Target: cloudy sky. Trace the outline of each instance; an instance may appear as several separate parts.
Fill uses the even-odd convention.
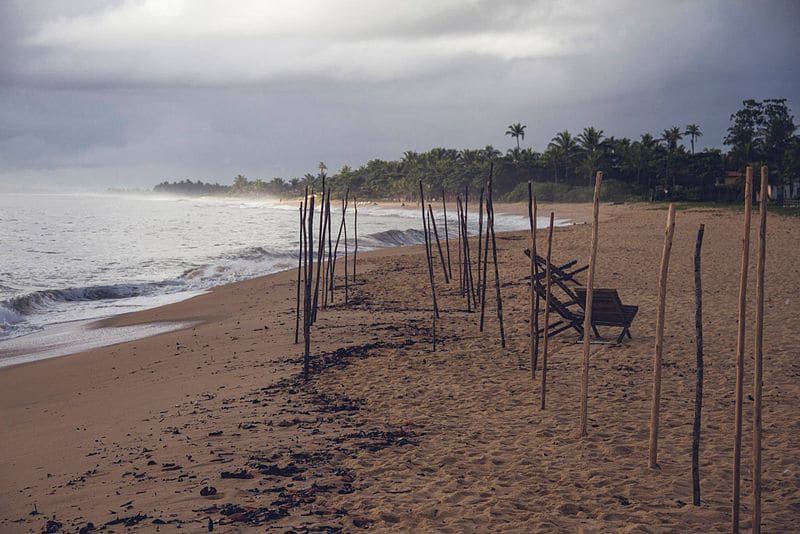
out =
[[[657,134],[669,126],[698,123],[705,133],[699,147],[719,147],[730,117],[744,98],[786,97],[800,116],[800,1],[708,1],[329,0],[0,0],[0,184],[7,186],[120,187],[149,186],[164,179],[194,178],[228,183],[238,172],[254,178],[291,177],[314,171],[321,159],[334,171],[344,164],[356,166],[372,158],[398,158],[404,150],[426,150],[434,146],[510,148],[512,140],[503,133],[510,122],[527,123],[525,145],[541,151],[557,131],[595,125],[610,135],[636,137],[645,132]]]

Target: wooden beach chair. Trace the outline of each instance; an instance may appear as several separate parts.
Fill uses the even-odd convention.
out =
[[[626,335],[631,339],[630,327],[638,311],[638,306],[623,304],[616,289],[604,288],[594,288],[592,299],[592,328],[599,338],[596,326],[620,327],[622,329],[615,343],[620,344]],[[586,287],[576,287],[577,302],[581,308],[585,310],[586,304]]]
[[[577,259],[559,265],[551,264],[551,286],[550,311],[558,315],[559,319],[549,325],[547,336],[551,337],[569,329],[575,330],[579,334],[579,339],[583,339],[583,329],[586,294],[586,288],[578,286],[574,276],[586,270],[588,266],[576,267]],[[592,330],[597,340],[592,343],[606,343],[598,331],[598,326],[621,327],[622,331],[614,342],[620,344],[626,335],[631,339],[630,326],[638,311],[638,306],[623,305],[616,289],[597,288],[593,293]],[[546,276],[546,260],[537,255],[536,262],[541,267],[540,271],[532,282],[539,297],[545,301],[546,293],[544,281]],[[525,254],[530,258],[530,249],[525,249]],[[544,331],[540,328],[538,335],[543,335]],[[570,284],[576,284],[573,288]]]
[[[559,316],[558,320],[550,323],[546,336],[551,337],[571,328],[582,336],[583,332],[583,312],[577,301],[577,296],[567,284],[556,275],[551,272],[551,285],[550,310]],[[545,273],[543,272],[533,280],[534,288],[544,303],[546,299],[546,290],[544,282]],[[543,327],[536,333],[540,336],[545,334]]]
[[[563,282],[570,282],[577,283],[574,279],[575,276],[588,269],[588,265],[580,266],[582,267],[573,268],[578,262],[577,258],[560,265],[551,264],[551,272],[559,278]],[[537,265],[542,273],[546,268],[546,259],[538,255],[537,254],[535,261]],[[525,249],[524,254],[530,258],[530,249]],[[544,274],[539,275],[543,278]]]

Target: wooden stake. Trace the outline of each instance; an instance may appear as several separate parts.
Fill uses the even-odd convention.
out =
[[[589,369],[592,323],[592,313],[594,278],[598,243],[599,206],[601,185],[603,176],[603,172],[597,172],[593,200],[593,220],[586,290],[586,301],[584,306],[583,345],[583,362],[581,384],[581,404],[580,427],[580,437],[588,435],[588,399]]]
[[[313,297],[312,314],[311,320],[313,324],[316,320],[318,305],[318,300],[320,285],[322,271],[324,248],[325,242],[324,238],[325,220],[325,178],[323,174],[322,181],[322,196],[320,204],[319,246],[318,247],[317,263],[318,267],[317,270],[315,288]]]
[[[759,216],[760,221],[758,246],[756,300],[756,321],[754,377],[753,434],[753,465],[752,469],[753,487],[752,530],[753,534],[761,534],[761,500],[762,486],[761,482],[762,468],[762,400],[763,378],[763,348],[765,271],[768,186],[768,170],[767,166],[761,166],[761,178]]]
[[[314,194],[312,190],[309,203],[307,222],[308,226],[306,235],[307,247],[306,259],[308,276],[306,278],[305,288],[304,323],[304,346],[303,375],[305,380],[309,380],[310,362],[311,320],[311,285],[314,269],[313,242]]]
[[[502,300],[500,288],[499,269],[497,257],[496,236],[494,228],[494,215],[493,204],[492,181],[490,176],[489,193],[488,192],[489,201],[489,215],[490,219],[489,223],[491,231],[492,245],[492,252],[495,278],[496,300],[496,307],[501,340],[501,347],[506,349],[506,343],[503,316]]]
[[[353,278],[352,278],[354,285],[356,282],[356,264],[358,247],[357,226],[357,201],[355,196],[353,197],[354,207],[354,243],[353,266]]]
[[[442,267],[445,282],[449,284],[449,279],[448,275],[447,266],[445,262],[443,251],[440,241],[436,224],[431,205],[428,203],[429,221],[430,226],[432,229],[435,237],[438,250]]]
[[[473,273],[471,259],[471,253],[468,234],[468,187],[465,187],[464,208],[463,212],[464,216],[464,232],[465,253],[466,273],[468,293],[468,298],[472,299],[473,306],[477,306],[474,283]]]
[[[483,275],[483,280],[481,284],[481,311],[480,316],[479,331],[483,333],[484,325],[485,306],[486,298],[487,273],[489,242],[490,229],[489,220],[489,198],[488,194],[485,200],[486,216],[486,232],[484,241],[483,260],[483,265],[482,269]],[[493,163],[490,163],[490,178],[493,173]]]
[[[429,280],[431,288],[432,302],[432,339],[433,351],[436,351],[436,319],[438,315],[438,307],[436,297],[432,260],[430,252],[430,245],[428,229],[425,216],[425,206],[422,180],[419,180],[420,203],[421,205],[423,229],[424,233],[426,250],[426,256],[429,275]]]
[[[446,206],[445,195],[445,191],[446,190],[442,189],[442,199],[444,222],[444,229],[447,255],[447,259],[448,279],[452,279],[452,275],[450,254],[449,235],[448,228]]]
[[[349,201],[349,188],[346,192],[345,199],[343,203],[343,211],[342,213],[344,234],[344,270],[345,292],[345,304],[349,304],[349,289],[348,266],[348,243],[347,234],[346,211]]]
[[[300,287],[301,277],[304,273],[304,267],[303,262],[305,247],[304,243],[305,231],[305,219],[304,202],[300,202],[299,210],[300,216],[299,248],[298,255],[298,267],[296,293],[296,322],[294,343],[299,344],[300,305]]]
[[[535,380],[538,355],[538,308],[539,300],[535,284],[537,279],[536,254],[536,229],[537,223],[536,219],[538,206],[532,192],[532,182],[528,181],[528,211],[530,227],[530,262],[529,266],[530,284],[530,309],[529,326],[531,373],[532,380]]]
[[[331,192],[330,187],[328,187],[325,204],[326,220],[328,244],[327,248],[328,252],[328,260],[326,266],[325,279],[324,302],[323,306],[327,309],[328,299],[328,287],[333,284],[329,284],[330,276],[333,260],[332,235],[331,237],[332,227],[330,204]]]
[[[457,202],[459,217],[459,224],[460,236],[465,236],[464,239],[460,239],[459,243],[461,246],[459,258],[461,258],[463,252],[464,263],[463,261],[461,272],[462,286],[462,290],[466,296],[467,312],[471,312],[471,296],[469,290],[469,277],[467,269],[467,250],[466,227],[463,215],[464,211],[460,195],[457,198]]]
[[[736,373],[734,446],[732,516],[731,532],[739,534],[740,502],[741,458],[743,386],[744,376],[744,350],[746,323],[746,305],[750,242],[752,202],[752,192],[753,170],[749,165],[746,170],[744,209],[744,223],[740,274],[736,358],[737,364]]]
[[[693,494],[693,505],[699,506],[701,501],[699,462],[700,437],[701,433],[701,417],[703,394],[704,367],[703,356],[702,299],[701,266],[701,253],[704,230],[704,224],[701,224],[698,230],[694,258],[695,313],[696,363],[696,380],[695,403],[692,442],[692,472]]]
[[[465,287],[464,272],[462,260],[463,244],[462,239],[463,227],[462,223],[461,202],[460,195],[457,195],[456,201],[457,201],[458,236],[458,261],[460,290],[463,292]]]
[[[551,282],[551,257],[554,221],[554,213],[551,211],[548,235],[546,259],[545,282],[545,300],[544,323],[544,331],[542,349],[541,404],[541,409],[544,410],[546,405],[547,362],[549,345],[549,337],[548,332],[549,328],[550,314]]]
[[[656,336],[654,356],[653,383],[651,407],[649,451],[649,468],[657,468],[657,451],[660,411],[661,377],[664,326],[665,320],[665,309],[669,258],[671,250],[675,224],[675,211],[674,204],[669,204],[668,216],[660,270],[659,297],[657,315]],[[585,331],[584,336],[589,335]]]
[[[340,222],[340,226],[334,248],[331,271],[331,301],[333,302],[335,283],[335,270],[338,254],[339,243],[345,228],[345,214],[347,206],[347,201],[349,197],[349,186],[346,190],[345,197],[343,200],[342,218]],[[347,280],[346,275],[344,280]],[[345,260],[346,258],[346,252],[345,254]]]
[[[477,247],[476,269],[477,273],[477,284],[476,288],[478,296],[480,299],[481,289],[481,261],[483,220],[483,217],[484,187],[481,188],[479,203],[479,215],[478,219],[479,227]]]

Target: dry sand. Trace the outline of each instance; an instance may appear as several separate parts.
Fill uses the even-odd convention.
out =
[[[647,446],[658,271],[666,207],[603,205],[596,286],[618,288],[623,300],[641,306],[629,339],[621,347],[592,346],[588,438],[578,438],[578,397],[582,349],[568,331],[551,342],[547,411],[539,410],[539,384],[531,382],[528,359],[526,234],[504,234],[497,239],[509,349],[500,350],[492,292],[487,293],[487,330],[479,334],[476,313],[466,313],[463,299],[436,274],[441,294],[440,351],[430,352],[430,299],[422,247],[359,254],[359,280],[346,307],[338,291],[336,305],[322,312],[313,333],[314,373],[309,384],[299,380],[301,345],[294,345],[294,271],[223,287],[188,301],[107,321],[111,325],[188,320],[203,322],[192,328],[84,353],[0,369],[0,420],[3,448],[0,463],[0,532],[76,531],[91,522],[97,528],[205,531],[210,519],[216,531],[353,531],[368,527],[376,530],[462,532],[466,531],[703,532],[727,530],[730,516],[735,334],[741,212],[700,208],[679,212],[669,279],[659,460],[660,470],[647,469]],[[800,358],[800,219],[770,215],[768,239],[764,397],[764,532],[792,532],[800,519]],[[703,505],[691,506],[690,452],[694,389],[692,254],[697,226],[706,223],[704,258],[706,373],[701,459]],[[748,320],[742,527],[749,528],[753,313]],[[555,231],[554,262],[588,258],[589,225],[579,225]],[[590,205],[555,206],[556,216],[586,219]],[[752,260],[749,311],[754,311],[756,277]]]

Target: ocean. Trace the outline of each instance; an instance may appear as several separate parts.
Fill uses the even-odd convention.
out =
[[[0,195],[0,366],[4,356],[13,355],[16,363],[25,352],[46,352],[47,333],[72,332],[70,325],[170,303],[197,295],[215,286],[296,267],[298,242],[299,203],[294,201],[211,198],[182,198],[143,194],[18,194]],[[361,203],[358,210],[359,251],[421,243],[423,239],[419,210],[386,208]],[[497,231],[525,229],[529,225],[526,216],[496,215]],[[332,204],[334,235],[341,215],[338,203]],[[447,214],[451,235],[455,228],[455,203]],[[352,251],[352,209],[348,209],[349,246]],[[470,231],[477,232],[477,213],[470,213]],[[439,209],[437,227],[443,233],[443,220]],[[68,348],[73,337],[57,338]],[[543,228],[548,222],[542,217],[537,223]],[[102,338],[95,345],[108,344]]]

